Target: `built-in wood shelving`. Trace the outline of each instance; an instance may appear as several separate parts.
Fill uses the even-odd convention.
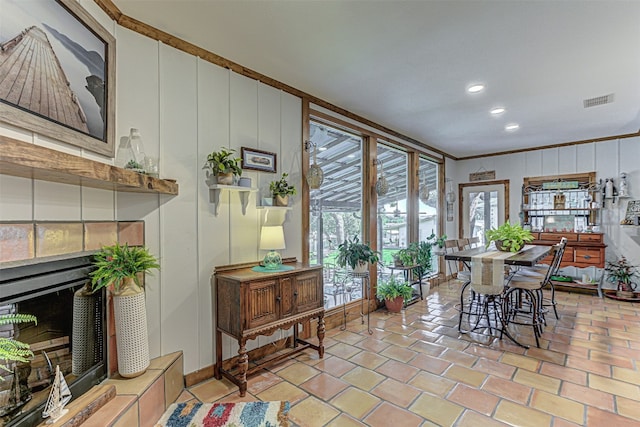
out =
[[[47,181],[126,192],[157,193],[172,195],[178,195],[178,185],[175,181],[156,178],[118,167],[18,140],[0,135],[0,174],[24,177]]]

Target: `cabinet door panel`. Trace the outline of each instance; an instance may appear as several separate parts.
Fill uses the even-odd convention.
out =
[[[578,240],[582,242],[602,242],[602,239],[603,235],[601,234],[580,234]]]
[[[278,320],[279,316],[278,309],[278,280],[268,280],[270,281],[251,282],[248,287],[248,293],[246,300],[246,310],[245,317],[247,324],[247,329],[253,328]]]
[[[293,279],[290,277],[280,278],[280,293],[281,315],[282,319],[295,313],[294,308],[294,300]]]
[[[323,303],[323,294],[322,277],[320,273],[316,271],[296,277],[295,294],[294,293],[296,307],[297,307],[296,311],[300,312],[316,308],[322,307]]]

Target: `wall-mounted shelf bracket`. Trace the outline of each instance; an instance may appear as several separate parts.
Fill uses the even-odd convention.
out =
[[[223,190],[226,190],[234,192],[238,192],[242,208],[242,214],[246,216],[246,210],[249,201],[249,197],[252,192],[256,192],[259,190],[257,188],[253,188],[237,186],[226,185],[216,184],[209,184],[210,201],[214,206],[215,212],[215,216],[218,216],[219,212],[220,202],[220,195]]]

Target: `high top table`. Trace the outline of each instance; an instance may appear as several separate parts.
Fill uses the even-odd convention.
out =
[[[508,265],[525,266],[533,266],[536,264],[550,253],[552,246],[532,245],[526,245],[522,250],[504,259],[504,263]],[[445,260],[453,260],[462,262],[469,267],[472,257],[488,252],[494,252],[484,247],[479,247],[471,249],[450,253],[444,255]]]
[[[505,265],[522,266],[533,266],[549,254],[553,246],[530,245],[526,245],[522,250],[505,257],[500,256]],[[494,253],[498,254],[498,251],[492,250],[488,250],[485,246],[476,248],[450,253],[445,254],[445,260],[452,260],[462,262],[470,269],[472,258],[483,254],[490,255]],[[501,331],[512,341],[521,347],[528,348],[528,346],[524,345],[516,340],[509,332],[503,322]],[[463,309],[463,294],[466,288],[471,283],[470,279],[464,282],[461,291],[461,310]],[[461,312],[461,320],[463,313]],[[504,253],[499,254],[504,255]]]

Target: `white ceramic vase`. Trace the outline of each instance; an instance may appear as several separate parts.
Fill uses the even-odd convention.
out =
[[[119,292],[113,294],[113,299],[116,335],[118,363],[118,371],[121,376],[127,378],[132,378],[144,374],[150,363],[147,326],[145,296],[144,290],[136,285],[133,279],[126,279]]]

